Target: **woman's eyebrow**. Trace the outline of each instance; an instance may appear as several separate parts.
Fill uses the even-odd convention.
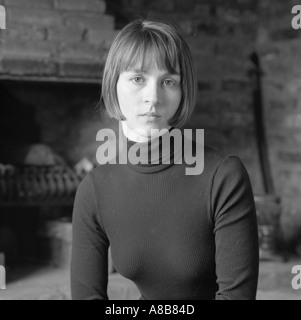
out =
[[[148,70],[138,69],[131,69],[126,72],[128,72],[132,74],[148,74]],[[177,71],[173,72],[170,72],[168,71],[164,73],[163,72],[162,77],[171,76],[176,76],[181,77],[181,73]]]
[[[162,77],[169,77],[169,76],[173,77],[177,77],[181,78],[181,74],[177,72],[168,72],[164,74],[162,74]]]
[[[143,74],[147,74],[148,72],[147,70],[137,69],[131,69],[133,70],[129,70],[128,72],[133,73]],[[177,71],[173,72],[168,72],[168,71],[165,73],[161,75],[164,76],[177,76],[181,77],[181,74],[178,72]]]

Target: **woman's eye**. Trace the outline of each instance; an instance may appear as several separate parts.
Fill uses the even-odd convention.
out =
[[[164,79],[164,85],[167,86],[175,86],[176,84],[176,82],[175,81],[170,79],[166,79],[165,81]]]
[[[133,83],[134,82],[135,84],[139,84],[143,83],[143,78],[141,77],[135,77],[131,79]]]

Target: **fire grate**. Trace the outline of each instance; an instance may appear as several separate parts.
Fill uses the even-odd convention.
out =
[[[80,173],[71,168],[63,166],[23,166],[1,165],[0,163],[0,206],[29,205],[71,205],[73,204],[76,191],[85,174],[84,171]]]

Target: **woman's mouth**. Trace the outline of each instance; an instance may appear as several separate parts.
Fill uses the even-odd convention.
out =
[[[142,115],[144,117],[146,117],[152,119],[160,118],[160,116],[158,114],[154,113],[147,113]]]

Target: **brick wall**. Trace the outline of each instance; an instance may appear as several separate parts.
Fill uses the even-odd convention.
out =
[[[265,116],[269,147],[269,151],[276,191],[282,197],[282,222],[284,237],[290,242],[300,242],[301,234],[301,202],[300,198],[301,190],[301,93],[301,65],[300,61],[301,51],[301,30],[293,30],[291,26],[292,16],[291,12],[293,5],[301,3],[295,0],[265,0],[260,2],[260,22],[258,31],[257,48],[261,57],[264,73],[264,94]]]
[[[5,31],[1,30],[0,45],[0,75],[13,76],[43,76],[65,78],[93,79],[98,80],[101,74],[101,67],[104,61],[105,54],[112,39],[115,35],[114,26],[114,18],[106,13],[106,1],[97,0],[1,0],[0,4],[5,6],[7,14],[7,26]]]

